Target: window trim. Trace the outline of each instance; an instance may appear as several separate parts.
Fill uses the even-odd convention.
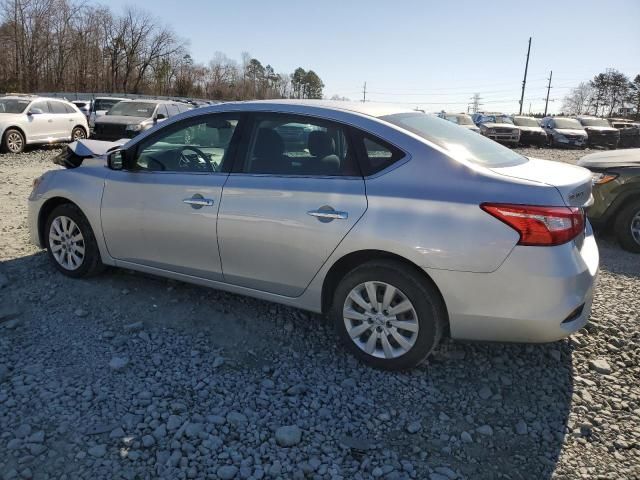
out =
[[[362,180],[363,178],[361,165],[357,149],[356,150],[352,132],[352,125],[329,119],[320,116],[301,113],[274,111],[252,111],[246,112],[247,118],[243,130],[238,150],[236,153],[233,166],[230,175],[237,176],[265,177],[282,178],[301,178]],[[355,157],[355,166],[359,171],[359,175],[330,175],[298,174],[292,175],[284,174],[245,172],[244,169],[252,135],[257,119],[261,116],[268,116],[282,116],[312,119],[315,121],[332,124],[342,129],[348,145],[348,149],[352,151]]]
[[[130,147],[124,150],[125,158],[124,166],[123,170],[129,173],[158,174],[166,175],[170,174],[187,175],[229,175],[231,168],[235,163],[240,135],[240,131],[243,127],[246,114],[242,112],[233,112],[223,112],[205,113],[174,122],[169,123]],[[237,117],[238,123],[232,135],[226,155],[229,157],[226,161],[220,164],[220,171],[191,172],[145,170],[132,168],[138,157],[140,150],[156,142],[160,137],[165,136],[188,127],[194,125],[206,122],[208,118],[222,115]]]

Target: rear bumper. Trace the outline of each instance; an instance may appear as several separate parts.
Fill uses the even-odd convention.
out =
[[[563,338],[584,326],[589,318],[599,262],[599,253],[591,228],[588,224],[586,237],[580,246],[573,242],[553,247],[538,247],[516,246],[509,256],[497,270],[491,273],[478,273],[431,270],[427,272],[440,288],[449,312],[451,337],[455,339],[491,341],[528,342],[550,342]]]

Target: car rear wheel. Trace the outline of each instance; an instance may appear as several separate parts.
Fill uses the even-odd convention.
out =
[[[23,135],[19,130],[14,129],[10,129],[5,132],[3,139],[2,146],[2,150],[7,153],[13,153],[15,154],[23,152],[25,147],[25,139]]]
[[[635,200],[617,214],[614,227],[617,238],[620,244],[625,250],[636,253],[640,253],[640,200]]]
[[[55,267],[65,275],[76,278],[94,275],[100,272],[104,269],[95,237],[88,221],[79,208],[72,204],[64,204],[55,208],[48,217],[45,228],[45,237],[48,254]]]
[[[72,140],[75,141],[83,139],[87,138],[86,137],[86,133],[83,127],[75,127],[72,132]]]
[[[413,367],[423,362],[438,344],[443,334],[446,312],[441,298],[435,287],[407,266],[395,261],[381,260],[366,263],[354,269],[344,277],[335,290],[331,314],[338,335],[346,347],[358,358],[368,365],[389,370],[399,370]]]

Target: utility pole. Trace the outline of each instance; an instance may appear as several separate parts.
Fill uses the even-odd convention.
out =
[[[546,99],[545,104],[544,116],[548,115],[547,114],[548,105],[550,92],[552,76],[552,71],[550,71],[550,75],[549,79]]]
[[[472,101],[471,107],[473,113],[477,113],[479,111],[480,107],[482,104],[480,102],[481,98],[479,93],[475,93],[471,99]]]
[[[363,91],[363,97],[362,101],[363,103],[366,102],[366,81],[364,82]]]
[[[529,38],[527,56],[525,67],[524,77],[522,85],[522,90],[520,102],[520,107],[519,114],[521,115],[522,113],[524,97],[526,82],[527,78],[528,66],[529,61],[531,44],[532,39],[531,37]]]

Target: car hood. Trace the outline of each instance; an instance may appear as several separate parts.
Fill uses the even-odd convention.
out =
[[[86,158],[91,158],[104,157],[102,160],[106,162],[106,154],[111,150],[125,144],[129,139],[125,138],[114,142],[85,139],[70,143],[60,154],[53,158],[53,162],[67,168],[75,168],[80,166]]]
[[[522,131],[533,132],[543,133],[544,131],[541,127],[521,126],[517,126],[515,127]]]
[[[556,127],[555,132],[556,132],[562,135],[580,135],[585,136],[587,135],[585,130],[581,129],[557,129]]]
[[[145,117],[123,116],[109,115],[105,115],[96,120],[96,124],[139,124],[149,119]]]
[[[0,123],[13,122],[17,121],[17,120],[22,118],[24,114],[3,113],[0,113]]]
[[[507,176],[537,182],[555,187],[560,193],[566,205],[571,206],[583,207],[591,204],[593,200],[591,195],[592,183],[591,171],[581,167],[564,163],[533,158],[529,158],[529,161],[515,166],[499,167],[491,169],[497,173]]]
[[[619,130],[618,129],[611,127],[590,126],[584,126],[585,130],[589,131],[604,132],[616,132]]]
[[[625,167],[640,167],[640,148],[636,148],[634,149],[616,150],[592,153],[583,157],[578,161],[578,165],[587,168],[602,168]]]
[[[468,125],[464,124],[466,125],[458,125],[461,127],[471,130],[477,131],[480,129],[475,125]]]
[[[487,122],[482,124],[488,128],[508,128],[513,129],[518,128],[514,125],[513,125],[506,123],[501,123]]]

